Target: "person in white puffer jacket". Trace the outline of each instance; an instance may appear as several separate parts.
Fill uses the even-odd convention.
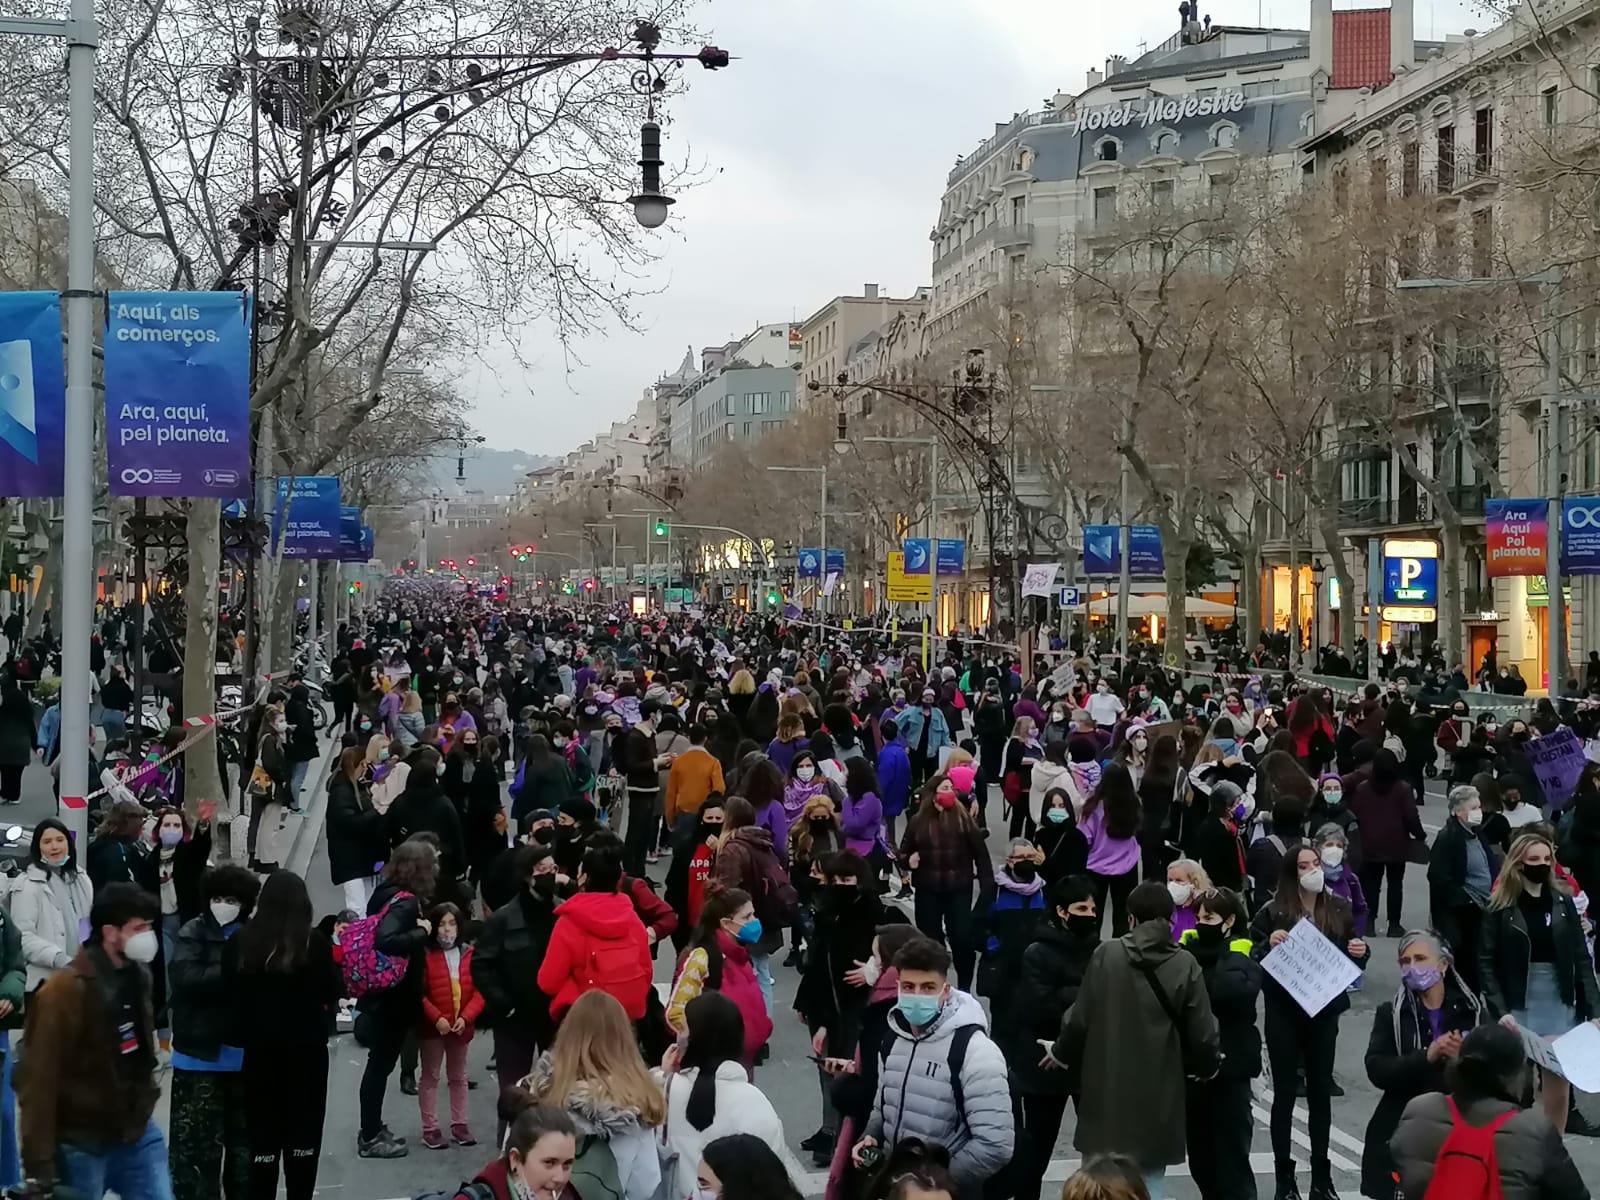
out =
[[[8,900],[12,918],[21,934],[23,954],[27,965],[26,990],[31,993],[57,971],[71,965],[86,932],[92,901],[92,886],[85,870],[81,870],[64,823],[49,817],[35,827],[28,863],[21,877],[14,883]]]
[[[866,1151],[877,1146],[890,1155],[896,1143],[912,1137],[944,1148],[949,1152],[951,1177],[962,1192],[976,1192],[1008,1163],[1014,1151],[1015,1132],[1007,1065],[1001,1052],[988,1033],[986,1017],[977,999],[948,985],[950,954],[942,944],[920,937],[905,945],[895,957],[900,996],[888,1020],[891,1036],[884,1047],[862,1047],[862,1053],[877,1053],[881,1061],[878,1086],[865,1136],[852,1148],[857,1167],[864,1167]]]
[[[737,1004],[719,992],[705,991],[684,1007],[688,1033],[681,1055],[676,1044],[668,1050],[661,1067],[652,1072],[664,1088],[669,1113],[658,1134],[664,1174],[673,1159],[670,1200],[693,1200],[697,1190],[697,1170],[706,1144],[732,1134],[751,1134],[773,1148],[798,1190],[806,1191],[807,1175],[788,1148],[782,1123],[766,1094],[749,1082],[749,1073],[741,1062],[744,1052],[744,1023]]]

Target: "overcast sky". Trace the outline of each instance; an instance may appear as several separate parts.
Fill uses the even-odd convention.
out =
[[[1046,96],[1083,89],[1085,72],[1113,53],[1133,57],[1177,31],[1177,0],[1094,3],[1066,0],[704,0],[698,19],[712,41],[738,57],[729,69],[712,74],[689,68],[690,92],[671,101],[665,158],[681,162],[686,152],[707,165],[707,181],[679,196],[668,225],[654,233],[661,253],[652,278],[660,294],[644,298],[641,333],[616,331],[575,347],[583,362],[569,362],[552,336],[531,330],[521,348],[536,367],[527,374],[491,349],[463,380],[490,446],[559,456],[631,411],[644,387],[681,361],[686,347],[720,344],[762,323],[803,319],[831,297],[873,282],[895,296],[931,282],[930,230],[949,168],[1015,112],[1039,108]],[[1201,0],[1201,11],[1221,23],[1307,27],[1309,0]],[[1425,40],[1488,23],[1475,0],[1416,0],[1416,35]],[[1335,0],[1335,8],[1376,6],[1370,1]]]

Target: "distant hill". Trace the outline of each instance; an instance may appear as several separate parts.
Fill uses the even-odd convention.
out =
[[[465,457],[466,487],[472,491],[490,494],[510,494],[527,473],[556,461],[552,456],[533,454],[518,450],[500,450],[470,446]],[[436,486],[447,492],[453,492],[458,485],[456,455],[448,453],[441,453],[431,459],[432,477]]]

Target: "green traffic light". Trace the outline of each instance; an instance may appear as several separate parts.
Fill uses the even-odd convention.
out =
[[[654,530],[655,537],[663,537],[667,536],[668,530],[667,524],[663,521],[658,520],[655,525]]]

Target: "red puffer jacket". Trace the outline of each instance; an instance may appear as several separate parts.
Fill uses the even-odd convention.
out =
[[[645,1013],[653,966],[646,930],[629,896],[618,893],[582,892],[564,902],[557,908],[557,920],[536,980],[540,991],[552,997],[551,1016],[558,1021],[583,992],[596,989],[607,991],[622,1004],[630,1020],[639,1020]]]
[[[472,982],[471,965],[473,953],[471,946],[462,948],[458,971],[459,1005],[456,999],[444,951],[433,945],[426,952],[422,1003],[425,1036],[439,1036],[436,1023],[442,1018],[453,1024],[458,1017],[466,1022],[465,1035],[471,1037],[474,1024],[484,1009],[485,1001]]]

